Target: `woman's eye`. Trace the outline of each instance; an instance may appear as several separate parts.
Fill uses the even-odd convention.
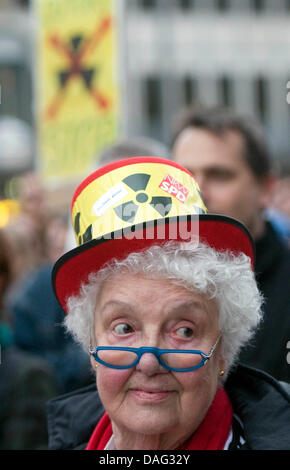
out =
[[[183,338],[190,338],[193,334],[193,330],[191,328],[187,327],[182,327],[177,330],[177,335]]]
[[[131,333],[133,331],[132,327],[128,324],[124,323],[123,323],[116,325],[114,328],[114,332],[119,335],[123,335]]]

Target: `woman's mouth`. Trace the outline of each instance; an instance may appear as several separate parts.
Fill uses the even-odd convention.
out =
[[[142,402],[157,403],[165,400],[169,398],[174,392],[175,391],[165,390],[153,390],[135,389],[131,389],[129,392],[132,398],[138,402]]]

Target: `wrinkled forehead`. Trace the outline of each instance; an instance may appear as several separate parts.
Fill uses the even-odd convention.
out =
[[[206,294],[185,287],[181,285],[181,281],[159,277],[150,277],[143,274],[135,274],[124,271],[111,276],[103,282],[96,300],[95,319],[97,321],[119,312],[122,314],[129,314],[142,319],[157,319],[162,322],[172,317],[179,318],[185,317],[194,319],[200,321],[216,324],[218,313],[217,303],[214,299],[210,299]]]

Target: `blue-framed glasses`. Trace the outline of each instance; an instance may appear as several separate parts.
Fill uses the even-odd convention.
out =
[[[89,351],[97,362],[105,366],[116,369],[128,369],[136,366],[139,362],[143,354],[148,353],[153,354],[157,359],[160,365],[166,369],[171,371],[182,372],[193,371],[203,366],[211,357],[217,345],[220,338],[220,336],[208,354],[205,353],[200,350],[168,349],[161,349],[153,347],[138,347],[140,348],[122,347],[99,346]]]

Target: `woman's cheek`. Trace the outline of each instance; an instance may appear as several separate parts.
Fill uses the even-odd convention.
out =
[[[97,368],[97,387],[100,394],[106,393],[104,394],[109,395],[115,395],[120,392],[124,388],[126,391],[126,383],[131,373],[130,369],[124,370],[112,369],[102,365]]]
[[[205,366],[200,368],[193,371],[187,372],[175,372],[171,373],[175,376],[176,381],[180,384],[181,388],[184,392],[193,392],[198,391],[203,388],[205,383],[211,383],[211,377],[212,373],[210,369]]]
[[[198,386],[201,380],[202,376],[201,372],[198,370],[194,370],[196,371],[186,372],[174,372],[172,373],[177,381],[181,386],[181,387],[184,391],[189,390],[194,390],[195,387]]]

